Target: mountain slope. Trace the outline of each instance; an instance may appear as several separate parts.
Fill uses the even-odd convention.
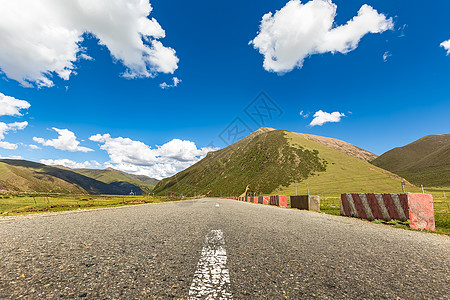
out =
[[[450,186],[450,134],[444,134],[440,135],[429,135],[405,146],[392,149],[371,162],[375,165],[395,173],[418,185],[422,184],[428,186]]]
[[[287,185],[292,178],[305,178],[311,173],[322,171],[326,169],[326,162],[318,157],[316,152],[298,148],[290,147],[284,137],[285,131],[281,130],[269,131],[265,129],[260,129],[238,142],[228,147],[218,151],[209,153],[203,160],[170,178],[162,180],[155,188],[155,193],[162,193],[168,190],[178,193],[191,194],[197,193],[213,195],[224,194],[241,194],[249,183],[252,191],[263,193],[269,193],[280,185]]]
[[[300,183],[310,183],[311,187],[315,184],[328,189],[324,192],[335,193],[354,191],[374,191],[385,192],[401,190],[400,178],[392,173],[376,167],[365,161],[351,156],[341,150],[336,150],[310,138],[283,130],[277,130],[261,128],[240,141],[224,149],[210,153],[201,161],[187,169],[169,178],[163,180],[154,188],[156,193],[163,194],[168,192],[181,193],[188,195],[194,194],[217,195],[240,195],[249,183],[251,192],[258,194],[268,194],[276,192],[287,192]],[[361,149],[361,153],[370,153]]]
[[[274,191],[275,194],[289,194],[293,195],[298,192],[300,194],[306,194],[308,189],[311,194],[320,195],[336,195],[344,193],[352,192],[398,193],[402,192],[401,182],[402,178],[386,170],[377,167],[366,161],[364,157],[355,152],[349,153],[343,149],[337,150],[333,147],[329,147],[325,145],[303,137],[293,133],[287,133],[286,137],[292,145],[300,145],[307,149],[314,149],[319,152],[319,156],[325,158],[328,162],[327,171],[310,176],[307,180],[292,182],[289,187],[281,187]],[[406,191],[411,192],[418,192],[418,188],[406,182]],[[371,153],[362,149],[363,153]],[[355,146],[355,149],[361,149]]]
[[[136,175],[130,174],[110,168],[102,170],[96,169],[78,169],[72,170],[75,172],[97,180],[112,185],[119,186],[123,189],[130,191],[137,186],[140,187],[143,192],[148,193],[154,188],[159,181],[155,179],[142,175]]]
[[[337,139],[313,135],[309,134],[297,133],[296,134],[302,137],[316,142],[328,147],[345,153],[356,158],[369,162],[372,161],[378,157],[377,155],[346,142]]]
[[[140,186],[129,183],[124,184],[108,183],[103,182],[69,169],[65,168],[44,165],[44,164],[21,160],[0,159],[0,189],[9,191],[24,192],[47,192],[76,194],[80,193],[99,194],[110,194],[125,195],[129,194],[131,189],[137,194],[141,194],[145,192]]]

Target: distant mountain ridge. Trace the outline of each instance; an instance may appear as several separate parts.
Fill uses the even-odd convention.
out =
[[[147,193],[151,191],[158,180],[143,176],[136,176],[112,169],[102,170],[78,169],[70,169],[66,167],[56,166],[49,166],[44,164],[22,160],[0,159],[0,190],[20,192],[48,192],[74,194],[107,194],[128,195],[131,191],[138,195]]]
[[[385,153],[376,159],[372,161],[373,164],[397,174],[405,178],[416,185],[422,184],[426,186],[440,187],[450,186],[450,134],[442,134],[438,135],[432,135],[426,136],[414,142],[402,147],[395,148]]]

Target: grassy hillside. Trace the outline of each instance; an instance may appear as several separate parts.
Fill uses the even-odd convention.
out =
[[[158,180],[141,175],[134,175],[123,172],[110,168],[102,170],[96,169],[80,169],[72,170],[78,173],[97,180],[102,182],[120,187],[124,190],[128,190],[129,193],[132,190],[137,186],[145,193],[150,193],[159,181]]]
[[[142,189],[138,186],[132,184],[123,186],[119,184],[110,183],[106,183],[64,168],[56,167],[28,161],[20,160],[0,159],[0,189],[3,190],[18,192],[46,192],[72,194],[88,193],[91,194],[108,194],[127,195],[132,187],[137,194],[143,193]]]
[[[307,183],[311,194],[337,197],[340,193],[357,192],[396,193],[402,192],[401,181],[400,177],[383,169],[377,167],[364,160],[356,158],[345,153],[326,146],[296,134],[287,132],[286,137],[291,145],[295,147],[301,146],[307,149],[314,149],[319,152],[319,156],[328,162],[327,171],[315,174],[311,176],[306,180],[298,180],[290,184],[289,187],[280,187],[274,193],[295,195],[296,191],[300,194],[307,194]],[[406,182],[406,190],[410,192],[419,192],[418,188]]]
[[[242,140],[224,149],[210,153],[202,160],[196,164],[170,178],[162,180],[155,188],[154,192],[162,194],[166,192],[182,193],[186,195],[197,194],[212,195],[227,194],[240,195],[249,184],[250,190],[257,193],[269,193],[281,185],[288,186],[290,182],[298,178],[306,178],[313,173],[325,171],[328,163],[319,157],[317,151],[304,149],[300,147],[293,147],[289,145],[285,137],[286,130],[271,130],[261,129]]]
[[[378,157],[377,155],[346,142],[336,139],[327,137],[323,137],[309,134],[297,133],[296,134],[302,137],[316,142],[328,147],[339,151],[347,154],[354,157],[368,162],[372,161]]]
[[[72,184],[60,178],[50,175],[44,170],[44,166],[36,166],[32,169],[30,169],[26,166],[14,165],[9,162],[5,162],[5,160],[0,160],[0,190],[19,192],[44,192],[67,193],[75,194],[88,193],[82,187]]]
[[[450,134],[445,134],[441,135],[433,135],[427,136],[403,147],[396,148],[387,152],[371,162],[375,165],[400,175],[417,185],[422,184],[426,186],[442,186],[440,187],[450,186]]]
[[[170,178],[162,180],[155,188],[155,192],[162,194],[167,192],[182,193],[186,195],[194,194],[217,195],[240,195],[249,183],[251,191],[258,195],[275,193],[294,194],[297,185],[299,193],[306,192],[306,183],[310,184],[310,191],[317,194],[323,192],[329,195],[344,192],[396,192],[401,191],[400,177],[380,168],[376,167],[365,161],[352,156],[343,151],[332,148],[301,135],[282,130],[269,130],[261,129],[242,140],[222,150],[208,154],[206,158],[182,172]],[[418,188],[408,185],[410,191]]]

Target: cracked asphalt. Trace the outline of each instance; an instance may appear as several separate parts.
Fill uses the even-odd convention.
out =
[[[201,199],[176,202],[151,204],[104,209],[0,218],[0,299],[54,299],[58,298],[115,299],[187,299],[206,236],[212,230],[221,230],[223,234],[231,283],[230,288],[233,298],[308,299],[450,299],[450,237],[398,229],[349,218],[222,199]]]

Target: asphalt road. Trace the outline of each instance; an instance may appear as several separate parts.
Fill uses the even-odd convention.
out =
[[[440,299],[450,299],[450,241],[448,237],[393,228],[349,218],[241,202],[233,200],[202,199],[197,200],[65,213],[0,218],[0,298],[46,299],[65,298],[107,299],[156,298],[164,299],[214,296],[226,298],[260,298],[281,299],[337,298]]]

